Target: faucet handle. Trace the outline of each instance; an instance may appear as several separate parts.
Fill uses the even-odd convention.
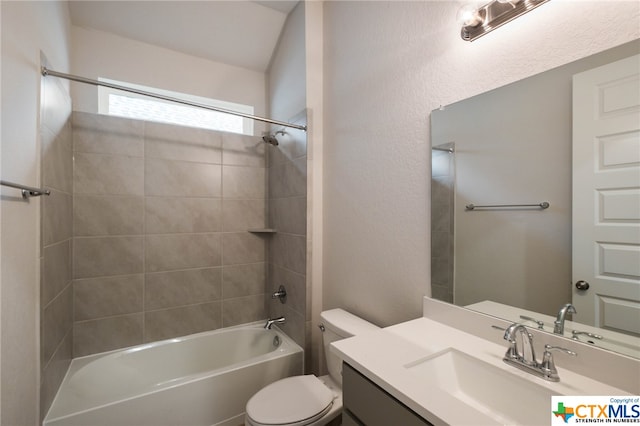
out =
[[[287,293],[285,287],[282,285],[280,285],[277,291],[272,294],[271,297],[272,299],[276,299],[276,298],[280,299],[281,304],[282,303],[286,303]]]
[[[556,346],[552,346],[548,344],[545,344],[545,353],[550,353],[550,351],[555,350],[561,351],[569,355],[573,356],[577,356],[577,353],[568,349],[562,347]]]
[[[520,319],[522,319],[526,321],[531,321],[537,324],[539,330],[544,330],[544,322],[528,316],[520,315]]]
[[[545,349],[542,362],[540,366],[546,379],[552,381],[556,382],[560,380],[554,360],[553,355],[551,351],[560,351],[572,356],[577,356],[577,353],[568,349],[561,347],[545,344]]]
[[[602,340],[604,336],[588,332],[575,330],[572,330],[572,338],[575,340],[579,340],[578,336],[580,335],[584,335],[590,338],[601,340]]]

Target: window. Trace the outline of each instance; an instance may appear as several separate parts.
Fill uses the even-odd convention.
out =
[[[122,117],[202,128],[251,135],[253,135],[253,120],[237,116],[172,102],[102,86],[98,87],[99,113]],[[250,106],[190,95],[100,78],[99,80],[110,83],[197,103],[253,115],[255,109]]]

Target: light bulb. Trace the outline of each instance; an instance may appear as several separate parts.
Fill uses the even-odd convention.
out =
[[[464,6],[460,8],[457,14],[456,19],[459,25],[464,26],[475,26],[482,22],[482,19],[477,9],[474,5],[469,4]]]

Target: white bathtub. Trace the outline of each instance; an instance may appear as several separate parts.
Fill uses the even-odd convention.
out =
[[[264,330],[261,323],[212,331],[85,357],[74,359],[44,421],[44,426],[76,425],[137,426],[242,425],[246,402],[256,392],[267,384],[288,376],[303,374],[303,353],[301,348],[279,330]]]

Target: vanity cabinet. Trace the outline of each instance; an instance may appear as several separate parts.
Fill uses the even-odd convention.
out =
[[[432,425],[400,402],[348,364],[343,362],[343,425],[386,426],[390,425],[419,426]]]

